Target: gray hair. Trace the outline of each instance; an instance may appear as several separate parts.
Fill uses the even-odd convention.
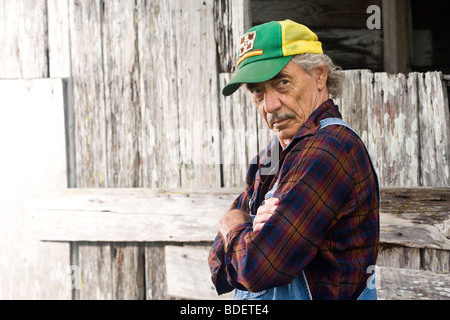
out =
[[[328,75],[327,82],[327,86],[329,93],[332,98],[337,98],[341,96],[342,90],[342,83],[344,76],[341,71],[342,69],[334,64],[329,56],[323,54],[303,53],[305,54],[294,55],[291,61],[299,65],[305,71],[309,73],[313,68],[320,66],[326,66]]]

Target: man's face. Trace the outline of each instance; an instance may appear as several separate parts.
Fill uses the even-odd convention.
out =
[[[305,72],[300,66],[290,61],[281,71],[278,75],[268,81],[252,84],[246,84],[252,95],[255,106],[257,107],[268,126],[278,137],[283,148],[286,147],[294,136],[309,117],[322,103],[328,99],[328,92],[326,86],[326,73],[325,68],[320,68],[314,69],[309,73]]]

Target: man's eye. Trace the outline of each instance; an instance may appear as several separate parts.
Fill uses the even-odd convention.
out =
[[[289,81],[284,79],[280,81],[279,84],[282,85],[286,85],[290,82]]]
[[[252,90],[251,88],[251,93],[254,95],[258,95],[262,93],[262,91],[258,88],[253,88]]]

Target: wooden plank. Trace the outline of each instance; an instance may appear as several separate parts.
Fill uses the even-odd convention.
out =
[[[257,114],[259,113],[255,107],[249,94],[242,89],[228,98],[219,93],[220,123],[221,133],[221,159],[222,187],[245,187],[245,178],[248,166],[251,160],[259,151],[258,144]],[[219,61],[219,91],[226,85],[233,75],[229,72],[235,72],[239,45],[241,36],[251,27],[250,4],[249,0],[228,1],[215,1],[216,31],[216,38]]]
[[[180,137],[178,109],[177,68],[177,54],[176,50],[177,42],[177,31],[174,27],[174,6],[176,2],[172,1],[148,1],[138,0],[136,8],[138,16],[137,20],[141,97],[141,115],[142,145],[140,150],[143,170],[142,175],[142,186],[149,188],[181,188],[180,153]]]
[[[429,72],[424,75],[419,75],[418,78],[420,131],[421,165],[421,184],[425,186],[446,186],[450,185],[450,118],[448,101],[446,87],[444,83],[440,72]]]
[[[450,241],[440,229],[436,225],[421,224],[417,224],[405,219],[400,218],[393,214],[381,214],[380,219],[380,242],[382,242],[416,248],[429,248],[450,250]]]
[[[382,92],[382,84],[381,80],[382,74],[374,74],[372,79],[373,83],[372,87],[371,98],[368,94],[368,110],[367,112],[370,117],[368,117],[368,144],[367,146],[374,166],[377,172],[380,186],[385,186],[384,177],[385,173],[384,164],[385,161],[383,155],[384,138],[383,135],[384,131],[383,108],[382,110],[384,90]],[[383,95],[380,93],[383,92]]]
[[[141,121],[139,67],[139,60],[137,44],[137,33],[135,21],[135,0],[108,0],[102,2],[103,13],[102,24],[103,62],[105,93],[105,107],[106,139],[108,182],[108,187],[142,187],[142,166],[140,153],[141,149]]]
[[[447,222],[449,218],[449,199],[448,188],[418,188],[382,188],[381,196],[382,200],[380,210],[381,216],[380,237],[384,242],[411,247],[420,248],[449,249],[450,242],[448,236],[450,233],[450,227]]]
[[[209,269],[207,261],[210,247],[196,246],[173,246],[169,245],[165,247],[165,261],[167,273],[167,293],[169,296],[186,299],[233,299],[234,292],[218,296],[212,283]]]
[[[210,273],[208,269],[207,260],[209,252],[209,247],[195,246],[166,246],[166,262],[168,282],[168,293],[172,296],[191,299],[231,299],[233,296],[233,292],[220,296],[218,296],[213,287],[210,277]],[[405,268],[387,267],[377,265],[375,268],[375,285],[377,289],[378,299],[383,300],[395,300],[400,299],[404,300],[441,299],[450,299],[450,275],[443,273],[439,273],[409,269]]]
[[[176,241],[182,242],[201,241],[212,241],[217,233],[217,223],[239,193],[234,189],[189,190],[183,189],[168,190],[140,189],[69,189],[57,191],[35,193],[30,214],[33,220],[35,236],[42,240],[65,241]],[[381,193],[382,199],[380,213],[381,242],[418,248],[450,249],[450,241],[447,237],[450,233],[449,212],[450,188],[382,188]]]
[[[90,243],[82,242],[78,244],[78,259],[80,274],[80,300],[109,300],[113,299],[112,272],[111,263],[112,265],[112,257],[111,246],[107,243]]]
[[[149,300],[163,300],[168,299],[167,292],[166,273],[165,252],[165,248],[164,244],[160,243],[145,243],[145,277],[146,299]]]
[[[423,259],[422,263],[423,265],[423,269],[435,272],[444,272],[449,273],[450,267],[450,250],[436,250],[425,248],[423,251]]]
[[[340,98],[335,99],[335,103],[338,105],[344,121],[346,121],[361,137],[367,146],[367,133],[368,129],[367,110],[367,105],[362,99],[362,92],[366,92],[367,86],[362,84],[362,70],[347,70],[343,72],[344,76],[343,85],[342,83],[343,89],[342,94]]]
[[[32,226],[29,219],[28,211],[31,191],[39,189],[67,188],[64,119],[64,88],[62,79],[41,79],[37,80],[0,80],[0,95],[2,99],[0,106],[0,146],[2,153],[0,162],[0,300],[31,299],[71,299],[71,289],[69,243],[44,243],[36,240],[32,235]]]
[[[108,184],[106,138],[104,74],[103,69],[102,44],[102,8],[99,0],[91,1],[69,0],[70,32],[70,43],[72,55],[72,69],[74,92],[74,113],[77,120],[75,128],[77,180],[77,187],[104,187]]]
[[[250,94],[244,89],[241,89],[230,97],[220,96],[221,123],[222,141],[222,154],[221,159],[223,175],[223,185],[225,188],[246,187],[245,179],[250,161],[256,156],[259,150],[258,145],[258,138],[257,119],[259,112],[253,104]],[[231,78],[231,74],[220,74],[219,80],[221,89]]]
[[[421,268],[421,249],[395,245],[390,244],[386,245],[382,244],[380,249],[377,260],[377,266],[413,269],[418,270]]]
[[[448,220],[450,195],[448,187],[410,187],[406,188],[400,187],[385,187],[381,189],[382,202],[380,210],[382,213],[391,214],[403,219],[410,221],[417,224],[439,224],[443,229],[445,221]]]
[[[75,146],[76,142],[75,135],[75,122],[74,103],[73,82],[71,66],[70,34],[69,29],[69,4],[68,0],[48,0],[47,5],[48,27],[48,48],[49,70],[49,77],[54,78],[64,78],[65,91],[65,111],[66,143],[67,165],[68,187],[76,187],[76,157]]]
[[[412,71],[412,21],[411,0],[398,0],[394,1],[388,0],[382,0],[382,24],[384,43],[384,62],[385,66],[384,71],[391,74],[402,73],[406,74]]]
[[[280,0],[276,1],[268,0],[251,0],[252,20],[254,25],[275,20],[279,20],[290,19],[312,27],[343,27],[366,28],[366,21],[369,16],[366,12],[369,5],[376,5],[380,6],[381,0],[371,0],[355,1],[349,0],[336,2],[332,2],[324,0],[299,0],[295,1],[289,0]]]
[[[79,187],[104,187],[108,186],[107,124],[105,122],[106,117],[104,73],[102,37],[102,25],[103,11],[102,2],[98,0],[91,1],[69,0],[69,19],[72,81],[73,91],[72,99],[74,116],[76,120],[74,129],[76,178],[75,185]],[[111,247],[107,243],[98,247],[81,245],[78,249],[78,263],[86,286],[79,294],[79,299],[112,299],[112,293],[113,287],[111,271]]]
[[[217,223],[220,218],[227,210],[237,195],[237,191],[213,190],[196,190],[128,189],[114,188],[116,189],[70,189],[40,194],[36,193],[35,201],[32,205],[33,210],[32,214],[37,238],[51,240],[78,241],[82,240],[91,241],[201,241],[213,239],[217,232]]]
[[[215,34],[219,63],[219,73],[228,73],[236,71],[236,62],[237,62],[241,36],[251,27],[251,15],[250,0],[227,0],[223,1],[214,1],[215,23]]]
[[[145,297],[145,285],[144,254],[145,248],[143,243],[114,243],[111,247],[113,251],[112,254],[112,281],[113,285],[112,290],[112,295],[115,300],[143,300]]]
[[[28,0],[19,0],[15,1],[7,0],[0,0],[0,29],[2,33],[0,40],[0,78],[8,79],[27,78],[41,78],[48,77],[48,58],[47,53],[48,49],[47,20],[47,0],[39,0],[33,1],[32,6]]]
[[[376,272],[380,284],[377,288],[377,292],[379,299],[384,300],[450,300],[450,276],[447,274],[441,274],[432,272],[398,268],[391,268],[377,267]]]
[[[129,243],[87,242],[80,242],[78,245],[78,265],[80,272],[80,300],[141,300],[145,298],[144,271],[144,244]]]
[[[105,93],[105,102],[107,154],[108,186],[125,188],[142,186],[141,135],[141,109],[140,70],[138,49],[138,41],[136,4],[134,0],[111,0],[102,2],[102,33]],[[112,257],[112,297],[117,300],[144,299],[145,295],[144,256],[144,244],[122,243],[111,243]]]
[[[47,0],[48,35],[48,49],[49,77],[70,78],[72,74],[71,71],[71,57],[70,44],[69,21],[69,4],[68,0]]]
[[[369,106],[374,109],[368,110],[368,114],[373,115],[369,119],[369,129],[370,135],[369,144],[373,143],[370,151],[379,174],[380,186],[417,186],[419,182],[419,142],[417,108],[416,74],[409,74],[408,80],[403,74],[389,75],[385,73],[374,73],[374,104]]]
[[[70,3],[71,29],[71,45],[73,53],[73,66],[75,113],[77,120],[76,140],[82,142],[77,147],[77,184],[91,187],[113,186],[136,187],[141,185],[140,139],[141,135],[140,124],[139,68],[137,50],[137,37],[134,17],[135,11],[134,1],[99,1],[87,3],[75,1]],[[102,249],[89,248],[87,252],[83,246],[79,248],[80,269],[94,274],[90,279],[88,295],[84,294],[79,297],[85,299],[91,297],[93,293],[104,292],[107,287],[110,296],[101,296],[96,298],[132,299],[144,297],[143,247],[127,246],[115,243],[106,245],[112,254],[109,261],[99,262],[103,267],[112,270],[109,274],[100,278],[88,261],[102,255]]]
[[[191,0],[191,1],[175,1],[174,24],[173,28],[176,32],[177,75],[179,128],[180,128],[181,180],[181,187],[200,188],[216,188],[221,186],[220,169],[220,132],[218,99],[218,75],[213,1]],[[195,84],[195,92],[193,92],[192,84]]]
[[[374,98],[374,90],[373,86],[374,80],[374,75],[371,71],[367,70],[361,70],[361,108],[364,110],[361,115],[362,123],[359,128],[360,132],[360,136],[365,144],[368,151],[373,161],[374,159],[371,151],[374,146],[372,139],[371,130],[369,124],[369,111],[373,110]],[[375,164],[376,170],[378,169]],[[372,116],[370,113],[370,117]]]

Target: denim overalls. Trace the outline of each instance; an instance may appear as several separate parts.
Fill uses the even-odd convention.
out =
[[[312,298],[304,271],[302,271],[292,282],[286,285],[272,288],[254,293],[237,289],[236,288],[234,298],[237,300],[312,300]],[[374,281],[374,274],[369,278],[372,282],[370,285],[368,284],[360,295],[357,300],[377,300],[377,294],[375,286],[373,285]],[[328,118],[321,121],[321,125],[320,129],[330,125],[343,125],[353,131],[351,127],[341,119],[337,118]],[[278,184],[276,180],[272,189],[267,192],[264,199],[266,200],[272,197]],[[252,222],[255,216],[256,215],[251,214]]]

